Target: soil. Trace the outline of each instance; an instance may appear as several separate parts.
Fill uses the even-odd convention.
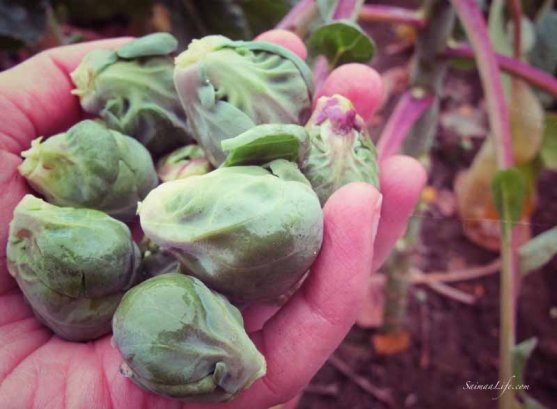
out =
[[[475,305],[467,305],[422,287],[412,287],[409,296],[407,326],[411,341],[409,349],[397,355],[381,356],[374,351],[370,338],[379,331],[354,327],[335,353],[335,357],[342,360],[358,375],[377,387],[390,393],[397,408],[459,408],[491,409],[497,407],[497,390],[472,390],[466,386],[495,384],[498,378],[499,274],[495,275],[460,283],[454,287],[477,296]],[[520,291],[517,341],[538,337],[538,344],[527,364],[524,383],[529,386],[529,393],[548,408],[557,408],[557,290],[557,258],[543,268],[530,274],[522,282]],[[498,256],[474,244],[466,238],[457,215],[444,216],[435,203],[426,210],[422,221],[419,266],[422,271],[449,271],[456,260],[468,267],[485,265]],[[389,408],[343,374],[329,362],[317,374],[302,396],[298,409]],[[433,150],[429,184],[438,192],[442,190],[452,191],[456,173],[469,165],[482,140],[471,140],[472,149],[463,147],[462,138],[439,125]],[[443,89],[441,110],[448,110],[456,95],[463,102],[478,108],[481,103],[481,86],[476,72],[449,69]],[[538,204],[532,218],[532,232],[535,236],[557,224],[557,173],[543,172],[538,181]],[[377,44],[378,53],[372,65],[382,72],[409,64],[412,49],[390,56],[383,51],[398,41],[389,25],[378,24],[367,28]],[[387,119],[398,98],[394,94],[380,114]],[[390,1],[392,5],[415,7],[416,1]],[[374,136],[378,136],[384,120],[371,130]]]

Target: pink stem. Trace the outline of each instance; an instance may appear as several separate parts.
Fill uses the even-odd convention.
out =
[[[407,90],[399,100],[394,110],[384,128],[381,135],[377,146],[379,162],[396,153],[397,153],[406,135],[413,125],[421,116],[424,112],[434,101],[434,96],[430,94],[422,97],[417,97],[413,95],[412,90]]]
[[[417,11],[399,7],[380,5],[364,5],[361,10],[358,17],[362,22],[383,22],[403,24],[409,25],[418,28],[422,28],[426,26],[426,19]]]
[[[339,0],[339,1],[335,10],[332,17],[333,20],[346,19],[352,19],[353,16],[359,0]]]
[[[513,158],[509,117],[502,84],[500,72],[493,48],[489,37],[483,15],[474,0],[451,0],[454,7],[462,23],[476,55],[476,59],[486,99],[489,122],[494,136],[499,166],[502,170],[513,166]]]
[[[277,29],[282,29],[289,30],[296,26],[296,24],[299,18],[306,13],[307,9],[313,5],[314,0],[300,0],[288,13],[275,27]]]
[[[557,98],[557,80],[555,77],[528,64],[510,57],[500,54],[496,54],[497,63],[502,70],[524,80]],[[443,53],[444,56],[458,58],[468,58],[472,59],[475,57],[474,52],[470,47],[463,46],[452,48],[447,48]]]

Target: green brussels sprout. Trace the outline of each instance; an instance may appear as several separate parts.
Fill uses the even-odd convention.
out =
[[[378,169],[376,161],[376,149],[368,134],[363,120],[356,112],[351,102],[341,95],[334,95],[330,97],[320,97],[315,109],[306,127],[309,135],[309,148],[305,158],[300,164],[300,168],[311,184],[323,205],[333,192],[342,186],[351,182],[362,181],[378,186]]]
[[[240,312],[221,295],[212,291],[196,278],[176,273],[170,273],[148,279],[126,293],[113,318],[113,340],[124,360],[121,372],[139,386],[150,391],[183,401],[216,402],[230,400],[266,373],[266,362],[245,332]]]
[[[172,55],[177,46],[176,38],[167,33],[156,33],[129,42],[115,51],[109,50],[94,50],[87,54],[79,66],[72,72],[71,77],[76,87],[72,92],[80,97],[81,105],[86,112],[100,116],[109,127],[137,139],[156,157],[191,142],[185,115],[174,87],[173,78],[174,67]]]
[[[44,141],[40,138],[33,140],[31,148],[21,154],[25,159],[19,167],[19,171],[36,191],[42,194],[50,203],[61,206],[82,207],[101,210],[116,218],[126,221],[132,219],[136,215],[137,202],[145,197],[158,183],[157,175],[151,158],[148,152],[142,145],[132,138],[108,129],[98,122],[86,120],[77,124],[64,133],[53,136]]]
[[[210,287],[237,302],[270,301],[285,293],[300,280],[316,258],[322,242],[323,226],[323,215],[318,198],[305,178],[294,163],[284,160],[275,160],[265,168],[257,166],[245,166],[223,167],[205,175],[164,183],[152,191],[139,206],[140,221],[145,235],[163,249],[169,251],[179,259],[191,273]]]
[[[15,279],[38,319],[60,337],[73,341],[85,341],[94,339],[110,332],[112,316],[125,292],[142,278],[139,273],[140,255],[127,226],[103,213],[95,210],[57,207],[27,194],[14,209],[14,217],[10,225],[7,249],[7,264],[9,272]]]
[[[176,58],[175,81],[177,91],[196,139],[205,150],[209,159],[214,166],[220,165],[226,159],[220,145],[223,140],[236,136],[256,125],[269,123],[304,124],[310,114],[313,88],[311,72],[303,60],[290,51],[280,46],[265,42],[256,42],[234,41],[222,36],[209,36],[192,42],[187,49]]]
[[[211,166],[202,148],[198,145],[188,145],[174,151],[168,155],[159,160],[157,164],[157,172],[160,179],[164,182],[185,178],[190,176],[206,174],[210,171]]]

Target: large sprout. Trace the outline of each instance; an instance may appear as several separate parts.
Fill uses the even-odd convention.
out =
[[[38,319],[61,337],[73,341],[87,341],[109,333],[111,329],[111,319],[125,291],[140,280],[139,270],[140,258],[139,250],[132,240],[130,232],[126,225],[98,211],[93,210],[56,207],[30,195],[26,195],[15,209],[10,228],[7,250],[7,263],[9,272],[14,277]]]
[[[233,41],[221,36],[209,36],[198,40],[194,40],[186,50],[176,58],[175,81],[177,90],[195,137],[205,150],[214,167],[219,165],[226,159],[220,145],[223,140],[236,136],[256,125],[270,123],[303,124],[309,116],[313,89],[311,72],[304,61],[285,48],[270,43],[260,42]]]
[[[168,33],[156,33],[132,41],[115,50],[95,50],[86,55],[82,62],[71,75],[76,88],[73,93],[79,96],[83,108],[86,112],[100,116],[111,128],[133,137],[146,146],[148,150],[156,156],[166,153],[191,141],[186,124],[186,118],[175,90],[173,79],[174,67],[172,53],[176,50],[177,40]]]
[[[255,166],[224,167],[202,176],[195,176],[162,184],[148,195],[139,208],[141,225],[146,235],[163,250],[169,251],[176,255],[189,271],[212,288],[228,296],[235,301],[244,302],[273,300],[285,293],[300,280],[316,258],[322,242],[323,226],[323,215],[318,199],[305,178],[294,163],[283,160],[275,160],[266,168]]]
[[[212,291],[194,277],[176,273],[168,273],[147,280],[126,293],[113,318],[113,339],[124,360],[121,372],[138,385],[146,389],[169,397],[186,401],[215,402],[229,400],[266,373],[266,362],[245,332],[240,312],[221,295]]]
[[[351,102],[343,96],[335,95],[331,97],[321,97],[306,127],[308,134],[309,147],[300,167],[319,197],[322,204],[340,187],[351,182],[362,181],[378,186],[378,169],[376,161],[376,149],[367,132],[363,120],[356,112]]]
[[[20,172],[34,189],[43,195],[52,204],[63,206],[91,208],[104,211],[112,216],[125,221],[132,219],[135,215],[138,201],[143,199],[158,183],[157,175],[151,158],[147,150],[134,139],[109,129],[94,121],[85,120],[70,128],[67,132],[50,137],[44,141],[40,138],[34,140],[30,149],[21,154],[25,159],[19,167]]]

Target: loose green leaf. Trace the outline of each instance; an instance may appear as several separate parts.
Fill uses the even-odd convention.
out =
[[[178,45],[177,39],[170,34],[160,32],[162,33],[155,33],[139,38],[124,45],[116,51],[117,56],[121,58],[128,59],[151,56],[165,56],[175,51]]]
[[[526,366],[528,360],[532,352],[535,348],[538,342],[537,338],[533,337],[523,341],[515,345],[512,352],[513,360],[513,374],[515,377],[515,385],[524,385],[524,370]]]
[[[519,253],[520,272],[523,276],[541,267],[551,260],[553,256],[557,253],[557,226],[540,234],[530,240],[520,248]]]
[[[551,170],[557,170],[557,114],[550,113],[546,115],[545,120],[545,129],[543,138],[543,142],[540,153],[542,162],[545,168]]]
[[[492,181],[492,191],[497,211],[502,221],[508,223],[516,222],[520,217],[522,210],[523,203],[525,195],[525,185],[523,177],[519,170],[515,168],[509,168],[496,173]]]
[[[13,48],[34,44],[40,40],[47,28],[48,0],[14,0],[9,2],[4,1],[0,2],[0,49]]]
[[[340,20],[324,25],[316,29],[312,34],[308,43],[309,53],[314,56],[319,55],[325,55],[332,68],[346,63],[355,62],[365,63],[371,60],[375,51],[375,45],[372,39],[362,31],[360,27],[348,20]]]
[[[301,156],[307,138],[307,134],[304,128],[298,125],[282,124],[265,124],[254,127],[247,131],[233,138],[225,140],[221,144],[224,151],[230,152],[223,166],[254,165],[262,165],[277,159],[285,159],[294,162],[298,162]]]

